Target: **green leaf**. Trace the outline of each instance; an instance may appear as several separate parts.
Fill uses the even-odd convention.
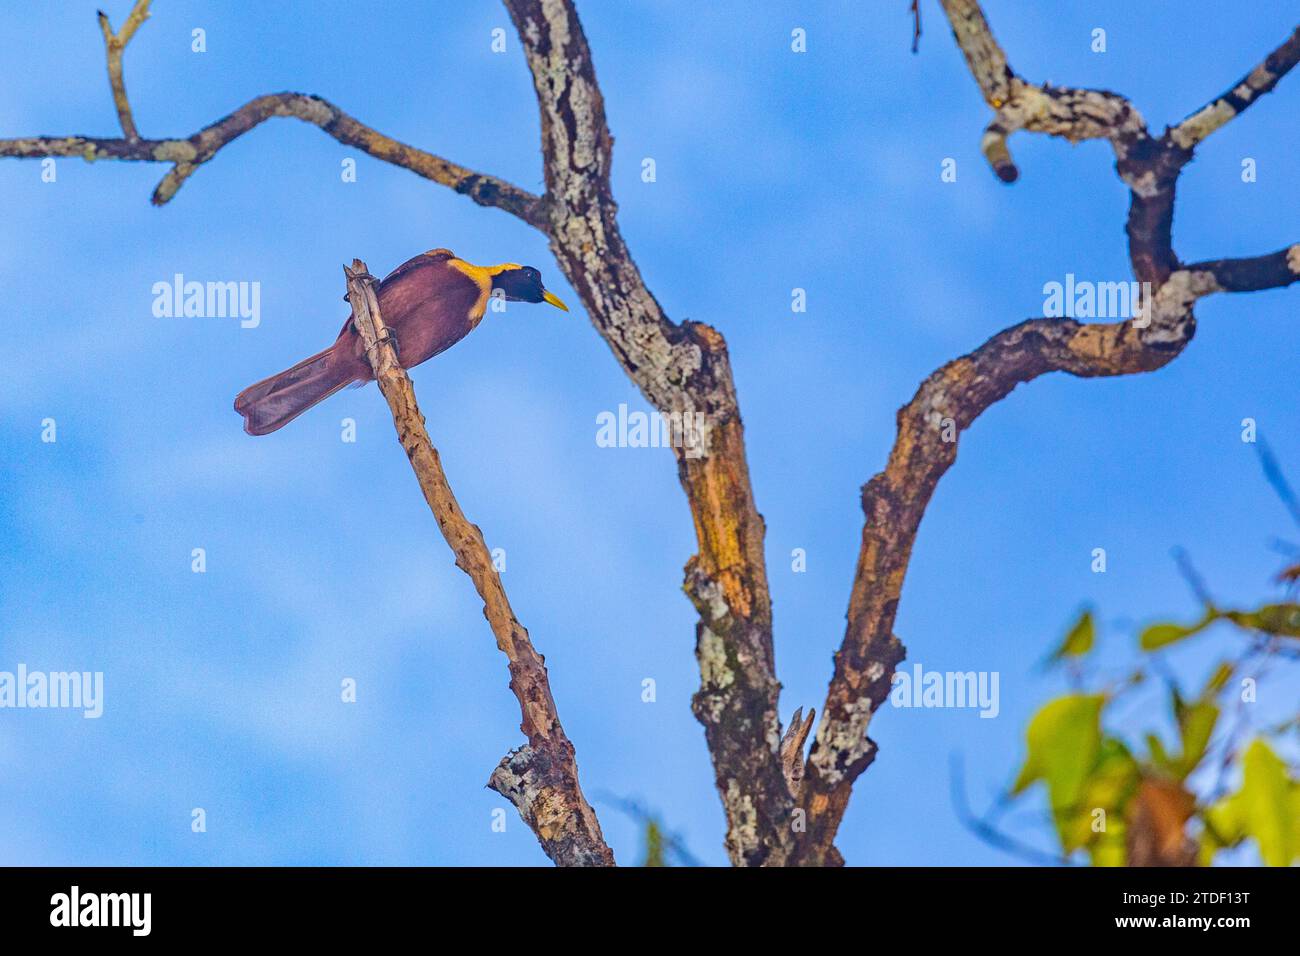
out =
[[[1124,820],[1122,810],[1142,777],[1139,765],[1123,742],[1107,736],[1102,740],[1095,766],[1084,787],[1083,795],[1075,813],[1057,823],[1065,853],[1087,846],[1093,866],[1118,866],[1124,864]],[[1104,819],[1105,829],[1097,832],[1095,825]],[[1097,812],[1104,811],[1104,817]]]
[[[1215,619],[1211,615],[1207,615],[1202,620],[1191,625],[1182,625],[1167,622],[1150,625],[1141,632],[1139,640],[1142,650],[1149,651],[1161,648],[1182,640],[1195,634],[1202,630]]]
[[[1272,866],[1289,866],[1300,854],[1300,783],[1289,776],[1286,765],[1262,739],[1256,739],[1242,757],[1243,777],[1241,790],[1208,810],[1206,817],[1210,851],[1219,846],[1231,846],[1246,838],[1255,838],[1265,864]]]
[[[1047,702],[1032,719],[1026,731],[1028,757],[1011,792],[1019,793],[1038,780],[1044,780],[1049,786],[1075,795],[1094,765],[1101,739],[1100,726],[1100,712],[1105,700],[1103,695],[1070,694]]]
[[[1091,651],[1095,642],[1095,624],[1091,609],[1085,609],[1069,630],[1063,640],[1052,653],[1047,662],[1052,663],[1068,657],[1081,657]]]
[[[1165,767],[1180,779],[1184,779],[1194,771],[1204,757],[1221,713],[1215,699],[1231,678],[1236,666],[1229,662],[1222,662],[1212,673],[1197,699],[1189,703],[1181,695],[1176,687],[1171,688],[1174,714],[1179,728],[1181,743],[1181,755],[1177,761],[1169,761]]]
[[[1126,825],[1121,818],[1116,818],[1108,822],[1108,832],[1099,835],[1097,840],[1089,845],[1090,864],[1094,867],[1125,867],[1127,856],[1125,842]]]
[[[646,854],[642,867],[663,867],[668,866],[665,859],[663,834],[658,821],[651,819],[646,822],[645,836]]]
[[[1150,762],[1158,769],[1172,772],[1174,768],[1174,762],[1169,756],[1160,738],[1153,733],[1146,733],[1145,738],[1149,752]]]
[[[1097,767],[1101,743],[1100,713],[1106,699],[1104,695],[1072,694],[1050,701],[1032,719],[1027,730],[1028,757],[1012,789],[1012,793],[1021,793],[1039,779],[1046,784],[1051,807],[1064,845],[1068,851],[1078,846],[1078,834],[1074,823],[1084,803],[1082,799],[1086,785]]]
[[[1220,714],[1219,706],[1212,701],[1202,699],[1181,709],[1178,718],[1182,747],[1182,751],[1177,768],[1178,777],[1183,780],[1195,769],[1204,756]]]
[[[1220,850],[1237,845],[1242,838],[1239,834],[1231,832],[1230,821],[1224,819],[1224,813],[1221,804],[1208,809],[1202,814],[1204,825],[1200,839],[1198,858],[1198,865],[1206,867],[1213,865],[1214,857]]]

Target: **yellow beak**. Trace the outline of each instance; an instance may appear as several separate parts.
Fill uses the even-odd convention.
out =
[[[556,296],[551,291],[544,291],[543,297],[544,301],[566,312],[569,311],[568,307]]]

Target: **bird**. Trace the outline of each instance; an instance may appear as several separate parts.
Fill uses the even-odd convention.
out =
[[[490,297],[502,295],[506,300],[550,304],[568,313],[568,307],[544,286],[538,269],[513,263],[479,267],[457,257],[450,249],[438,248],[415,256],[393,270],[375,288],[381,315],[397,349],[399,365],[409,370],[448,349],[474,330],[484,317]],[[287,369],[246,388],[235,398],[234,409],[244,418],[244,431],[255,436],[270,434],[349,384],[361,385],[375,378],[362,339],[349,316],[333,345]]]

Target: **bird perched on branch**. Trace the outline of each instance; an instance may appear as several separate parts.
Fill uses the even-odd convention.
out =
[[[470,333],[484,317],[490,297],[496,293],[511,301],[548,303],[568,312],[567,305],[543,287],[539,270],[512,263],[484,267],[473,265],[440,248],[416,256],[395,269],[374,288],[381,314],[397,350],[399,363],[407,370],[448,349]],[[362,384],[375,378],[361,338],[350,317],[333,345],[286,370],[246,388],[235,398],[234,409],[243,416],[245,432],[262,436],[276,430],[347,385]]]

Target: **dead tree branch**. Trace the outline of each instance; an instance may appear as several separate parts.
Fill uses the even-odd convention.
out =
[[[188,178],[223,147],[272,117],[293,117],[316,126],[340,142],[463,194],[480,205],[502,209],[544,231],[543,199],[502,180],[463,167],[441,157],[407,145],[364,125],[321,97],[285,91],[257,97],[225,117],[189,137],[161,139],[38,136],[0,140],[0,157],[30,158],[45,157],[78,157],[90,162],[113,160],[172,163],[172,169],[167,172],[153,193],[151,201],[160,206],[170,201]]]
[[[596,328],[648,401],[661,412],[700,415],[705,423],[706,443],[694,448],[676,447],[679,479],[692,509],[699,552],[686,563],[684,587],[700,615],[696,630],[701,684],[692,706],[704,729],[727,819],[726,847],[733,864],[746,865],[780,860],[788,836],[791,801],[782,770],[770,600],[763,550],[764,522],[756,507],[746,460],[744,434],[725,341],[718,331],[700,322],[671,322],[647,287],[620,233],[610,182],[612,141],[588,43],[571,0],[505,0],[525,50],[539,103],[552,250]]]
[[[340,142],[383,161],[401,167],[467,196],[480,205],[501,209],[546,232],[545,200],[505,181],[458,165],[441,157],[407,145],[366,126],[321,97],[291,92],[260,95],[225,117],[186,138],[140,139],[126,95],[122,73],[122,56],[128,42],[147,17],[151,0],[138,0],[119,34],[114,34],[104,13],[97,14],[106,45],[110,83],[124,137],[40,136],[0,139],[0,157],[25,158],[58,157],[82,158],[88,162],[112,160],[171,163],[173,168],[165,174],[150,199],[159,207],[170,201],[188,178],[223,147],[272,117],[293,117],[314,125]]]
[[[1249,73],[1230,89],[1169,131],[1169,138],[1182,149],[1191,149],[1257,101],[1259,97],[1271,91],[1280,79],[1300,61],[1300,26],[1291,37],[1269,55]]]
[[[1262,257],[1182,265],[1172,247],[1173,206],[1177,176],[1191,158],[1195,140],[1184,123],[1155,140],[1128,99],[1107,91],[1065,89],[1027,83],[1012,70],[976,0],[941,0],[956,40],[986,101],[996,112],[981,147],[997,175],[1009,183],[1019,175],[1004,141],[1017,128],[1078,140],[1105,138],[1117,154],[1117,171],[1132,193],[1127,231],[1134,274],[1152,287],[1139,315],[1127,322],[1082,324],[1069,319],[1031,319],[995,335],[974,352],[946,364],[923,382],[912,400],[898,412],[898,435],[884,470],[863,486],[864,533],[849,603],[848,622],[805,773],[799,804],[807,823],[788,862],[820,865],[834,860],[832,843],[857,778],[873,760],[877,746],[866,734],[872,717],[887,696],[905,649],[891,630],[919,525],[939,480],[956,459],[958,435],[1018,385],[1055,370],[1087,378],[1158,370],[1179,355],[1195,335],[1194,303],[1210,293],[1280,287],[1300,280],[1300,244]],[[1300,58],[1300,46],[1295,34],[1250,75],[1250,95],[1240,91],[1231,106],[1234,116],[1274,85]]]
[[[579,784],[574,747],[563,730],[549,684],[543,657],[534,649],[527,631],[516,618],[480,531],[461,511],[427,432],[409,376],[400,365],[380,313],[368,269],[363,261],[357,260],[345,270],[354,323],[363,340],[380,389],[390,407],[400,443],[407,454],[425,498],[456,559],[456,565],[470,577],[484,604],[484,614],[509,665],[512,692],[518,697],[527,745],[505,756],[487,785],[515,804],[523,819],[533,830],[547,855],[558,865],[614,866],[614,858],[603,837],[599,823]]]

